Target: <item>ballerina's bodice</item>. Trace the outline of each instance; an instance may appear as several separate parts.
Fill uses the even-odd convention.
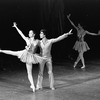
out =
[[[78,41],[82,42],[83,40],[84,42],[84,37],[86,33],[85,32],[84,30],[79,30],[77,35],[78,37]]]
[[[28,42],[27,48],[28,52],[33,53],[35,53],[37,45],[37,42],[35,41],[29,41],[29,44]]]
[[[28,52],[33,53],[35,53],[36,46],[33,45],[35,44],[31,44],[28,49]]]

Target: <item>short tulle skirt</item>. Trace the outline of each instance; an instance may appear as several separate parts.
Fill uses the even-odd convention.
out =
[[[37,54],[33,54],[29,52],[27,51],[29,50],[24,49],[26,50],[19,51],[18,56],[18,57],[21,61],[25,63],[29,63],[30,64],[31,63],[36,64],[41,62],[45,59]]]
[[[73,45],[73,49],[74,49],[79,52],[81,51],[86,52],[87,50],[91,50],[90,49],[88,45],[85,41],[79,42],[81,41],[76,41],[74,47]]]

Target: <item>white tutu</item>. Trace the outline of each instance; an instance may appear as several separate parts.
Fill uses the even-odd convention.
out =
[[[26,50],[19,51],[18,55],[18,59],[19,57],[21,61],[25,63],[31,63],[36,64],[41,62],[45,59],[37,54],[33,54],[29,52],[29,51],[25,49]]]
[[[73,48],[74,49],[79,52],[81,51],[86,52],[87,50],[91,50],[90,49],[88,45],[85,41],[79,42],[81,41],[76,41],[76,42]]]

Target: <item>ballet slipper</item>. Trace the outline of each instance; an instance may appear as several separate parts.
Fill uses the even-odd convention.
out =
[[[73,67],[75,68],[77,64],[77,62],[75,62]]]
[[[85,66],[84,64],[81,68],[81,69],[85,68]]]
[[[50,90],[55,90],[55,88],[53,87],[49,87],[52,89]]]
[[[31,88],[34,93],[35,91],[35,87],[31,85],[30,88]]]
[[[73,67],[75,68],[77,66],[74,65]]]
[[[42,85],[41,88],[39,85],[38,87],[37,85],[36,90],[40,90],[38,89],[42,90]]]

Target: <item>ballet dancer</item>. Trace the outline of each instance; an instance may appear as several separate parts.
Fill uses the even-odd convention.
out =
[[[36,88],[36,90],[42,89],[43,74],[44,68],[45,63],[48,69],[49,78],[50,86],[51,90],[52,90],[56,89],[54,87],[54,79],[52,69],[52,63],[51,50],[52,44],[64,39],[67,37],[69,37],[67,36],[72,34],[71,31],[72,33],[72,29],[67,33],[66,33],[62,35],[57,38],[49,39],[46,38],[46,30],[44,29],[43,28],[40,32],[40,38],[43,40],[40,40],[40,45],[42,52],[41,53],[42,57],[47,58],[42,62],[40,63],[40,67],[38,77]]]
[[[70,13],[67,17],[69,21],[72,25],[77,31],[77,35],[78,39],[75,44],[73,48],[74,49],[77,51],[78,51],[79,54],[75,62],[73,67],[75,68],[79,61],[81,60],[82,61],[82,65],[83,65],[81,68],[81,69],[85,68],[85,63],[83,55],[84,53],[85,52],[91,49],[89,47],[88,45],[84,40],[85,35],[87,34],[95,36],[100,35],[98,34],[89,32],[89,31],[83,29],[83,28],[79,23],[77,27],[71,20],[70,17],[71,16]]]
[[[35,53],[35,50],[39,42],[40,41],[35,39],[35,34],[32,29],[31,31],[30,29],[29,33],[29,37],[26,37],[19,28],[18,28],[16,23],[14,21],[13,26],[18,32],[25,41],[27,45],[26,46],[24,50],[17,51],[7,50],[0,50],[1,53],[9,54],[10,55],[17,56],[22,62],[26,63],[26,67],[28,76],[28,79],[31,85],[30,87],[33,91],[34,92],[35,92],[35,88],[33,79],[32,74],[32,64],[36,64],[42,62],[44,58]]]

